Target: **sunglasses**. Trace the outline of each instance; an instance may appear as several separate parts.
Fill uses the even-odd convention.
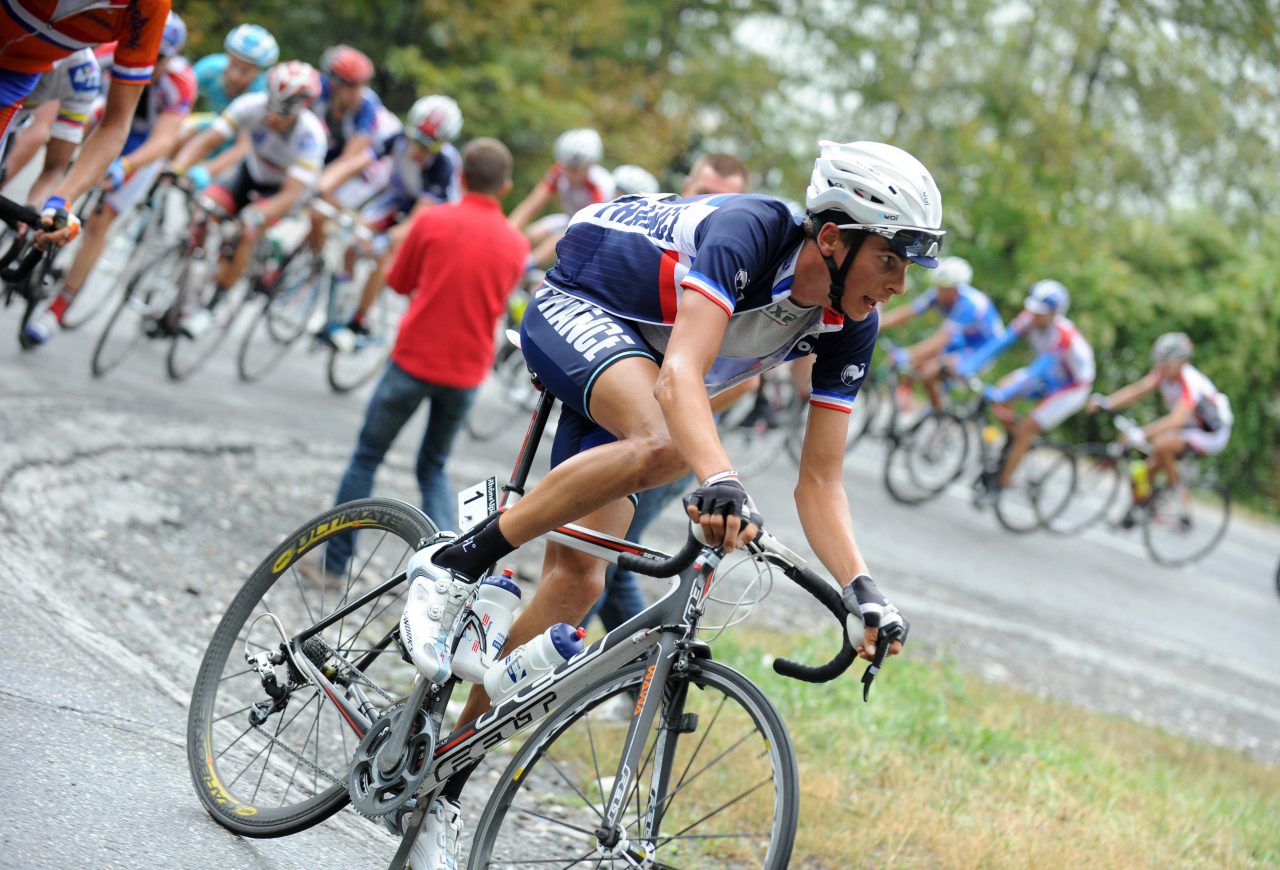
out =
[[[888,240],[893,251],[900,256],[927,268],[936,268],[937,264],[936,256],[940,253],[944,231],[881,225],[853,224],[838,224],[839,229],[854,229],[874,233]]]

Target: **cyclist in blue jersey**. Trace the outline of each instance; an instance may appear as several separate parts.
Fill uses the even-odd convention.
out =
[[[936,411],[943,410],[940,383],[943,373],[942,358],[944,354],[961,359],[987,342],[1000,337],[1004,331],[1004,324],[994,304],[986,294],[971,285],[972,267],[961,257],[943,257],[932,276],[932,286],[911,304],[899,306],[885,313],[881,320],[881,329],[893,328],[935,308],[943,317],[943,323],[931,336],[911,346],[897,349],[895,360],[900,367],[916,369]]]
[[[357,307],[346,325],[325,333],[321,336],[341,349],[354,346],[357,336],[368,333],[363,320],[384,286],[386,270],[418,215],[439,204],[459,201],[462,195],[460,154],[452,143],[461,132],[463,121],[461,110],[451,97],[433,94],[421,97],[409,108],[408,121],[386,146],[389,177],[384,188],[362,209],[361,222],[374,233],[385,233],[387,247],[378,253],[374,268],[366,278]],[[355,255],[353,250],[347,253],[346,272],[338,280],[349,279]]]
[[[788,359],[813,353],[812,395],[795,499],[806,538],[826,568],[841,582],[845,603],[864,625],[855,642],[863,656],[873,655],[881,626],[905,636],[905,620],[878,590],[856,542],[842,475],[848,415],[871,360],[881,305],[905,290],[905,269],[912,262],[933,268],[941,241],[941,197],[926,167],[906,152],[883,143],[822,143],[806,196],[807,217],[800,221],[777,199],[751,194],[699,197],[627,196],[577,212],[558,247],[558,258],[522,319],[523,351],[535,372],[564,405],[552,452],[552,469],[527,496],[457,539],[418,552],[400,634],[414,663],[432,679],[449,672],[448,632],[470,587],[487,567],[527,542],[571,520],[611,535],[624,534],[632,516],[631,494],[674,480],[691,468],[700,483],[686,500],[687,513],[710,542],[732,550],[754,539],[761,521],[717,436],[709,397]],[[605,563],[547,541],[543,575],[535,595],[510,629],[511,648],[559,621],[579,623],[601,591]],[[483,689],[473,693],[458,722],[465,723],[489,706]],[[449,780],[440,800],[457,801],[466,773]]]

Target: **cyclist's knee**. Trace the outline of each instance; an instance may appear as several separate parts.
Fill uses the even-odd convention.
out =
[[[687,465],[667,432],[651,434],[629,440],[634,452],[633,462],[637,472],[635,490],[640,491],[664,485],[677,479],[687,471]]]

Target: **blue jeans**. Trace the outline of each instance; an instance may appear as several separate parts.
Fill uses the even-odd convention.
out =
[[[441,386],[415,378],[390,361],[369,403],[355,450],[340,483],[337,495],[337,504],[370,496],[373,491],[375,473],[395,438],[423,400],[430,402],[427,422],[415,469],[424,511],[442,530],[456,527],[456,495],[443,471],[454,441],[474,400],[475,390]],[[333,573],[344,573],[352,548],[350,536],[342,535],[330,542],[326,555],[326,567]]]
[[[606,573],[605,591],[590,612],[584,622],[589,623],[593,616],[599,616],[606,630],[610,631],[622,624],[645,608],[646,602],[638,587],[636,575],[629,571],[620,570],[617,565],[610,565]],[[670,484],[638,494],[638,504],[626,536],[631,542],[639,542],[645,531],[661,513],[664,507],[693,488],[693,475],[689,474]]]

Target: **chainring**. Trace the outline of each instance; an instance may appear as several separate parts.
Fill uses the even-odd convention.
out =
[[[386,713],[373,723],[356,749],[350,767],[348,790],[353,808],[370,818],[380,818],[401,808],[413,798],[430,769],[438,736],[436,725],[421,709],[414,711],[413,727],[404,751],[390,774],[384,774],[379,764],[379,757],[388,744],[390,736],[402,716],[409,715],[403,705]]]

